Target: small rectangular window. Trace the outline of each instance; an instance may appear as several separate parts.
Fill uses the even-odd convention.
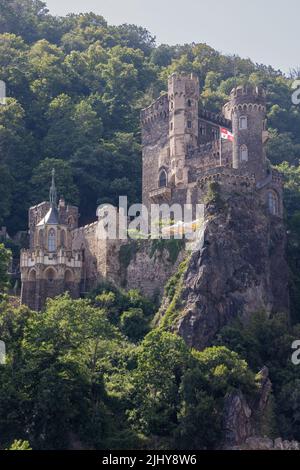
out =
[[[192,122],[191,121],[187,121],[187,126],[190,130],[192,127]]]
[[[240,116],[239,125],[239,129],[242,130],[247,129],[247,118],[246,116],[242,116],[241,118]]]

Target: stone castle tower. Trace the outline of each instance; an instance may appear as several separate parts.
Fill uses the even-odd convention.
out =
[[[189,150],[196,148],[198,140],[198,114],[199,92],[199,85],[198,78],[192,74],[189,76],[177,76],[173,74],[169,79],[168,83],[169,115],[169,135],[170,157],[170,172],[169,181],[173,183],[176,187],[181,187],[188,183],[188,177],[186,161],[186,156]]]
[[[187,203],[196,205],[204,201],[211,183],[217,183],[223,192],[229,195],[233,193],[248,193],[255,196],[271,220],[281,219],[283,214],[282,197],[282,179],[280,174],[272,168],[266,157],[264,145],[268,137],[265,126],[266,98],[264,90],[249,85],[236,87],[232,90],[229,101],[217,115],[201,107],[198,77],[193,74],[172,74],[168,81],[168,92],[162,95],[148,107],[141,111],[143,179],[143,203],[148,209],[152,203],[178,203],[182,206]],[[134,263],[126,265],[126,277],[122,271],[120,254],[127,242],[118,238],[114,240],[102,239],[99,235],[100,220],[83,227],[78,227],[78,208],[67,205],[62,198],[58,204],[53,173],[49,200],[29,209],[30,248],[21,252],[22,302],[37,310],[42,310],[47,297],[54,297],[68,290],[74,298],[84,295],[103,281],[124,287],[121,280],[126,278],[126,288],[138,288],[150,295],[161,289],[172,272],[173,266],[163,263],[163,268],[144,253],[138,253]],[[224,141],[224,135],[234,136]],[[152,276],[149,282],[149,272]]]
[[[245,190],[256,191],[271,213],[276,216],[282,216],[282,182],[280,174],[272,168],[265,155],[265,143],[268,137],[266,129],[266,95],[263,89],[249,85],[236,87],[231,91],[230,100],[219,114],[215,114],[199,107],[199,85],[197,77],[192,74],[172,74],[168,82],[168,93],[161,96],[150,106],[141,112],[143,154],[143,202],[149,209],[150,203],[175,202],[182,204],[189,202],[199,203],[203,197],[205,183],[216,181],[222,183],[224,187]],[[233,134],[233,141],[220,138],[224,129]]]
[[[232,122],[232,129],[235,137],[233,145],[233,168],[244,170],[251,174],[255,175],[258,180],[262,180],[266,175],[266,159],[264,147],[265,132],[266,98],[264,90],[259,88],[255,88],[248,86],[235,88],[231,93],[231,101],[224,106],[224,113]]]

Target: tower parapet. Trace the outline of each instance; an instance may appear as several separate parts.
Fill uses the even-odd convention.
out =
[[[150,124],[156,120],[161,119],[165,119],[168,117],[169,111],[168,97],[167,93],[165,93],[158,98],[149,106],[141,110],[141,121],[142,125],[145,125]]]

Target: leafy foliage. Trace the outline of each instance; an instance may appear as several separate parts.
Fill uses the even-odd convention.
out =
[[[0,244],[0,296],[5,291],[8,285],[8,269],[11,257],[11,252],[5,248],[3,244]]]
[[[7,364],[0,367],[0,434],[2,447],[14,450],[73,448],[71,447],[122,449],[145,447],[186,449],[213,448],[220,440],[223,399],[234,388],[251,397],[257,391],[254,372],[264,365],[269,367],[273,383],[277,426],[283,437],[300,439],[299,379],[289,359],[292,340],[300,335],[299,326],[290,326],[284,317],[267,318],[261,314],[253,317],[248,325],[234,324],[222,331],[216,346],[201,352],[190,351],[179,337],[167,332],[180,315],[180,296],[187,264],[183,263],[165,287],[169,303],[162,328],[149,331],[156,307],[134,290],[127,293],[103,285],[86,300],[72,301],[67,295],[51,301],[42,316],[24,307],[14,308],[4,295],[0,305],[0,337],[8,346]],[[239,57],[223,55],[206,44],[156,46],[154,39],[148,31],[135,25],[110,26],[102,16],[91,13],[58,17],[50,15],[44,2],[39,0],[0,0],[0,79],[6,81],[8,96],[7,105],[0,108],[0,223],[7,226],[11,234],[27,228],[27,208],[47,198],[51,168],[55,166],[59,191],[69,203],[79,204],[83,224],[93,220],[97,204],[106,202],[117,204],[119,195],[127,194],[130,202],[139,202],[141,194],[141,157],[139,111],[165,90],[168,74],[177,71],[189,71],[198,74],[201,88],[200,106],[218,112],[227,99],[233,86],[248,81],[266,87],[268,94],[267,108],[270,137],[267,150],[268,158],[285,176],[285,200],[289,233],[288,253],[292,272],[292,313],[294,324],[300,319],[300,195],[299,191],[300,125],[300,108],[291,104],[291,79],[268,66],[260,65]],[[0,293],[6,288],[9,252],[0,244]],[[168,241],[162,248],[167,248],[172,262],[177,260],[180,244]],[[121,252],[121,262],[126,266],[135,254],[133,249]],[[221,204],[216,187],[211,187],[211,203]]]
[[[271,137],[268,147],[268,155],[274,165],[285,161],[298,166],[300,138],[299,134],[300,120],[299,108],[291,104],[291,80],[269,66],[255,64],[248,59],[223,55],[206,44],[196,44],[179,46],[156,45],[154,39],[146,29],[133,25],[110,26],[102,16],[91,13],[54,17],[49,13],[45,2],[38,0],[1,0],[0,39],[0,78],[7,83],[8,105],[0,107],[0,172],[2,177],[0,187],[0,221],[8,227],[10,233],[26,229],[26,213],[29,206],[45,198],[49,185],[47,171],[51,161],[56,166],[60,189],[69,203],[79,203],[83,224],[94,219],[96,205],[103,202],[117,204],[119,195],[128,195],[130,202],[139,202],[141,195],[141,161],[139,111],[166,89],[166,77],[174,71],[191,71],[198,75],[202,91],[200,105],[219,112],[234,85],[250,80],[253,84],[262,85],[268,90],[268,114]]]
[[[291,346],[294,340],[299,339],[300,331],[299,325],[292,327],[289,323],[288,318],[284,315],[277,314],[269,319],[265,313],[262,312],[252,316],[247,326],[238,321],[222,330],[217,344],[225,345],[247,361],[250,367],[254,370],[258,370],[264,366],[269,367],[270,377],[272,382],[275,401],[275,414],[277,423],[278,435],[288,439],[293,438],[299,440],[300,436],[299,403],[299,379],[298,366],[293,365],[291,359],[292,351]]]

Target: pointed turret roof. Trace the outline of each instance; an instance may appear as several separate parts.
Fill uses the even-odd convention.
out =
[[[37,226],[50,225],[58,225],[59,221],[58,219],[57,200],[57,192],[55,182],[55,171],[56,170],[52,169],[52,183],[50,189],[49,196],[50,204],[50,208],[46,215],[45,216],[37,225]]]

